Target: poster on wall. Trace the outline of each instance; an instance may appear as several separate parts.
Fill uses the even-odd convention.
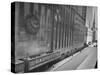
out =
[[[12,2],[11,5],[11,72],[16,73],[44,72],[59,71],[77,70],[92,69],[97,69],[98,65],[97,52],[98,43],[97,36],[98,27],[97,29],[98,22],[97,24],[97,7],[95,6],[89,6],[75,5],[51,4],[42,3],[26,2]]]

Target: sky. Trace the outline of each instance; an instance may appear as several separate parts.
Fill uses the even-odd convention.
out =
[[[89,27],[90,24],[90,29],[93,25],[94,16],[95,14],[95,27],[98,28],[98,15],[97,11],[98,13],[98,8],[96,7],[89,7],[91,6],[87,7],[86,22],[86,26]],[[88,38],[87,38],[89,42],[91,40],[91,36],[89,37],[88,35]],[[95,36],[96,34],[95,38],[97,39],[97,34],[98,34],[96,30],[96,32]]]
[[[97,18],[98,20],[97,16],[98,12],[97,14],[97,7],[94,7],[91,6],[87,7],[86,22],[86,26],[89,26],[90,24],[90,29],[92,27],[94,18],[94,14],[95,14],[95,18],[96,28],[98,23],[98,22]]]

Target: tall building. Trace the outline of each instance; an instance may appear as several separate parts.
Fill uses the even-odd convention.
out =
[[[91,29],[92,29],[93,33],[92,38],[93,36],[92,42],[95,42],[96,38],[95,39],[96,35],[96,31],[95,20],[95,13],[94,16],[93,25]]]
[[[89,42],[93,42],[96,38],[96,29],[97,25],[96,27],[97,23],[97,8],[95,7],[87,7],[86,18],[86,27],[88,28],[87,37],[87,44]]]

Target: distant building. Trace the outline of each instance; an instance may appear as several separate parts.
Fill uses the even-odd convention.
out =
[[[96,32],[97,24],[97,15],[96,17],[97,13],[97,8],[95,7],[87,7],[86,20],[86,27],[88,28],[87,35],[87,43],[90,42],[96,41],[94,40],[97,39],[97,30]]]

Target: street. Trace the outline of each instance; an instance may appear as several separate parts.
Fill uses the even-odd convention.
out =
[[[80,52],[79,52],[72,56],[63,60],[60,62],[56,64],[48,70],[52,71],[61,71],[70,70],[83,69],[93,69],[95,66],[97,59],[97,48],[95,47],[88,47],[86,48]]]

